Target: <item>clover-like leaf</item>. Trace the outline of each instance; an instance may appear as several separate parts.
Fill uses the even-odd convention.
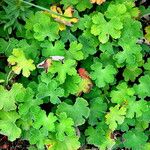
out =
[[[113,131],[116,129],[118,124],[122,124],[124,121],[126,113],[126,109],[123,105],[121,108],[119,104],[114,107],[110,107],[110,112],[105,116],[106,118],[106,124],[108,124],[110,129]]]
[[[72,76],[68,76],[67,74],[65,82],[62,86],[65,90],[64,93],[65,97],[69,96],[69,94],[71,94],[75,95],[78,91],[80,82],[81,82],[81,77],[80,79],[79,75]]]
[[[67,75],[71,75],[69,76],[76,75],[77,73],[75,68],[76,64],[76,61],[71,59],[66,60],[63,64],[60,62],[54,62],[52,66],[49,68],[49,72],[51,72],[53,74],[57,73],[58,75],[56,77],[57,79],[61,84],[65,82],[66,76]]]
[[[147,62],[143,65],[145,70],[150,71],[150,58],[148,58]]]
[[[128,19],[135,18],[139,16],[139,10],[136,6],[135,8],[135,5],[133,1],[126,2],[128,1],[119,1],[115,3],[111,3],[108,7],[106,13],[105,11],[105,16],[110,19],[114,17],[116,17],[120,19],[122,21],[127,21]]]
[[[42,56],[46,57],[53,56],[63,56],[65,53],[65,47],[64,49],[65,46],[63,42],[61,41],[56,41],[54,45],[50,42],[51,41],[46,40],[40,45],[43,49],[42,50]]]
[[[70,116],[74,121],[76,126],[78,126],[84,124],[85,120],[85,117],[86,119],[89,115],[90,110],[89,109],[87,106],[88,106],[88,102],[85,99],[81,98],[77,98],[75,103],[74,105],[70,105],[64,102],[58,105],[57,112],[58,113],[65,112],[69,118]]]
[[[50,97],[50,102],[54,104],[59,103],[60,103],[60,99],[59,98],[64,96],[64,91],[60,86],[59,88],[59,84],[56,80],[52,79],[52,77],[50,73],[46,74],[43,73],[41,77],[41,81],[38,86],[38,92],[37,97],[41,99],[41,98]]]
[[[27,115],[31,110],[32,113],[32,109],[37,106],[43,103],[44,102],[40,99],[36,99],[34,98],[35,94],[32,89],[28,87],[24,93],[24,98],[21,94],[18,96],[23,97],[22,99],[19,99],[19,104],[18,108],[19,110],[19,114],[23,116]]]
[[[48,150],[75,150],[79,148],[80,146],[79,138],[80,137],[76,136],[75,128],[73,127],[74,123],[72,119],[67,117],[66,113],[60,113],[57,118],[58,118],[57,122],[55,122],[55,126],[56,128],[55,133],[53,133],[49,136],[52,138],[45,140],[45,143]]]
[[[75,131],[74,126],[73,128],[74,123],[72,119],[67,117],[66,113],[61,113],[58,115],[58,119],[59,121],[56,125],[56,138],[60,141],[64,141],[66,136],[71,137],[75,136]]]
[[[54,132],[55,130],[55,123],[57,119],[56,115],[55,117],[53,113],[49,113],[48,116],[47,116],[45,111],[39,109],[39,112],[35,112],[35,115],[33,111],[34,116],[33,114],[34,118],[34,120],[33,127],[37,129],[44,128],[48,130],[49,131]]]
[[[112,149],[115,144],[114,138],[113,140],[111,137],[111,132],[108,128],[108,126],[104,123],[106,122],[102,122],[98,123],[96,127],[90,126],[86,129],[85,134],[87,136],[87,140],[88,144],[90,144],[94,145],[99,148],[103,150],[105,150],[109,148],[110,149]]]
[[[95,128],[91,126],[90,126],[86,129],[85,134],[87,136],[87,140],[89,144],[94,144],[96,146],[100,147],[101,144],[106,140],[105,138],[106,130],[108,130],[108,126],[103,122],[100,122],[100,124],[99,122]]]
[[[129,67],[125,68],[125,69],[123,73],[123,75],[125,79],[125,81],[127,81],[131,80],[132,82],[135,81],[136,77],[138,77],[142,72],[142,70],[140,68],[136,67]]]
[[[3,88],[5,87],[1,86],[0,87],[0,110],[3,109],[5,111],[15,110],[16,109],[16,105],[17,101],[21,100],[22,98],[23,100],[25,90],[22,85],[23,84],[19,84],[17,83],[13,85],[11,90],[9,91]]]
[[[133,118],[135,115],[137,119],[138,117],[142,116],[142,114],[146,113],[147,110],[148,112],[148,106],[146,101],[145,100],[141,100],[137,101],[136,102],[135,97],[131,98],[133,99],[128,100],[127,108],[127,112],[126,117],[129,118]]]
[[[89,0],[81,0],[83,1],[77,0],[68,1],[64,0],[60,0],[62,1],[60,3],[64,5],[66,9],[68,6],[75,6],[76,7],[78,11],[83,11],[88,8],[91,8],[92,6],[92,5]]]
[[[96,125],[99,121],[103,119],[106,111],[107,109],[107,105],[105,102],[104,104],[103,97],[98,97],[93,99],[90,101],[90,110],[89,121],[88,119],[89,124],[93,126],[94,125]]]
[[[148,139],[147,135],[144,133],[144,132],[133,129],[129,131],[123,135],[124,139],[125,139],[124,143],[125,147],[130,148],[134,149],[132,150],[142,149],[144,144],[146,144],[146,142]]]
[[[89,0],[81,0],[83,1],[78,0],[78,2],[76,6],[76,7],[79,12],[86,10],[88,7],[88,9],[92,7],[92,6]]]
[[[93,80],[95,80],[96,85],[101,88],[102,87],[103,87],[110,83],[113,83],[114,79],[114,76],[117,72],[115,68],[113,67],[115,66],[110,65],[105,66],[107,67],[103,67],[102,63],[101,63],[97,60],[96,59],[94,63],[91,67],[91,68],[93,71],[91,72],[91,76]]]
[[[7,112],[2,110],[0,112],[0,133],[5,135],[9,137],[7,138],[11,141],[13,141],[20,137],[21,133],[21,129],[16,125],[16,120],[20,118],[20,116],[16,113],[18,112],[12,111]]]
[[[47,140],[46,145],[47,143],[48,150],[61,150],[59,149],[64,150],[75,150],[79,149],[80,145],[79,138],[76,136],[72,136],[74,137],[65,137],[63,141],[60,141],[56,139],[57,140]]]
[[[120,38],[118,43],[123,49],[123,51],[119,51],[116,55],[115,58],[116,58],[118,63],[121,64],[125,63],[129,66],[131,67],[132,66],[134,67],[139,65],[138,63],[142,61],[142,57],[141,50],[142,50],[141,46],[137,44],[137,39],[142,37],[141,29],[140,31],[141,26],[140,22],[136,21],[131,20],[133,19],[128,19],[124,25],[124,29],[123,27],[122,32],[121,38]],[[134,50],[133,48],[134,46]],[[130,38],[131,37],[133,38]]]
[[[135,85],[134,87],[137,95],[141,98],[149,97],[150,95],[150,76],[148,75],[144,75],[146,76],[142,76],[139,80],[140,83]]]
[[[27,135],[26,134],[26,138],[31,142],[29,143],[34,145],[35,143],[37,147],[37,149],[44,149],[45,145],[44,147],[45,142],[48,138],[48,130],[44,128],[38,129],[34,129],[36,128],[31,127]]]
[[[82,51],[84,55],[84,58],[87,58],[88,56],[93,54],[96,53],[96,47],[98,46],[99,42],[99,41],[95,36],[90,33],[91,32],[87,30],[83,30],[85,31],[80,35],[78,39],[79,41],[82,45]]]
[[[28,38],[32,38],[33,37],[39,41],[44,41],[44,39],[48,37],[48,38],[50,41],[54,41],[54,40],[59,38],[58,31],[59,33],[59,25],[58,23],[53,21],[52,18],[51,18],[45,14],[41,12],[36,12],[35,15],[31,15],[26,21],[26,23],[25,27],[27,30],[26,29],[26,33],[28,37]]]
[[[70,43],[70,47],[66,54],[66,58],[70,58],[71,60],[71,58],[77,60],[78,60],[78,61],[83,59],[82,45],[81,43],[77,43],[77,41],[72,42]]]
[[[9,56],[8,61],[12,66],[12,70],[15,72],[13,73],[20,74],[21,70],[23,75],[23,76],[28,77],[29,77],[31,71],[35,70],[35,65],[33,64],[33,60],[29,59],[26,58],[24,53],[22,49],[14,49],[11,56]]]
[[[117,17],[121,19],[121,20],[125,18],[124,15],[127,15],[127,10],[126,5],[122,3],[123,4],[110,4],[108,7],[106,13],[105,11],[105,16],[110,19],[114,17]]]
[[[118,86],[117,84],[117,88],[116,86],[117,90],[112,90],[110,94],[111,100],[113,103],[122,104],[122,103],[126,103],[127,100],[130,100],[133,96],[135,92],[133,88],[129,88],[127,84],[124,82],[120,83]]]
[[[120,38],[121,34],[121,30],[123,27],[123,25],[119,18],[115,17],[111,19],[111,20],[107,22],[105,19],[103,14],[102,13],[99,13],[95,14],[92,18],[93,24],[91,28],[91,33],[96,36],[98,36],[100,42],[102,43],[106,43],[109,39],[110,36],[115,39],[116,39]]]

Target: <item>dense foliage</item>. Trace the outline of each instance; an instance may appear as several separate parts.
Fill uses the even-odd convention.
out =
[[[140,21],[142,16],[148,13],[150,9],[143,6],[136,7],[134,0],[57,0],[35,0],[37,1],[30,0],[26,1],[20,0],[2,0],[0,3],[0,133],[9,137],[9,141],[13,141],[19,138],[29,141],[30,145],[29,150],[43,150],[46,148],[49,150],[76,150],[80,148],[89,148],[96,147],[102,150],[124,148],[128,148],[134,150],[146,150],[150,149],[150,133],[149,129],[150,117],[150,60],[149,55],[150,49],[147,44],[150,39],[150,26],[147,24],[142,25]],[[143,43],[139,42],[144,36],[147,42]],[[61,56],[59,61],[55,56]]]

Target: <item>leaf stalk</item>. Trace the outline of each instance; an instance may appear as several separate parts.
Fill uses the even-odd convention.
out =
[[[61,14],[60,14],[48,9],[38,5],[36,5],[32,3],[22,0],[22,2],[28,5],[35,7],[44,11],[47,11],[52,14],[55,15],[65,18],[70,19],[74,18],[72,17],[65,16]]]

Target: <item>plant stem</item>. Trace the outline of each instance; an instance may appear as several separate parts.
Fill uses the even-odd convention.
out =
[[[5,84],[8,85],[9,80],[14,76],[11,77],[11,75],[13,72],[11,69],[7,76]]]
[[[32,3],[22,0],[22,2],[26,4],[37,8],[42,10],[47,11],[52,14],[55,15],[65,18],[72,19],[74,17],[63,16],[65,15],[60,14],[48,9],[38,5],[36,5]]]

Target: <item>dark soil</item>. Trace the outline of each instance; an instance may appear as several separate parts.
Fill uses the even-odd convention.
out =
[[[0,150],[28,150],[29,143],[28,142],[24,140],[18,139],[12,142],[10,142],[7,137],[8,136],[1,135],[0,133]]]

